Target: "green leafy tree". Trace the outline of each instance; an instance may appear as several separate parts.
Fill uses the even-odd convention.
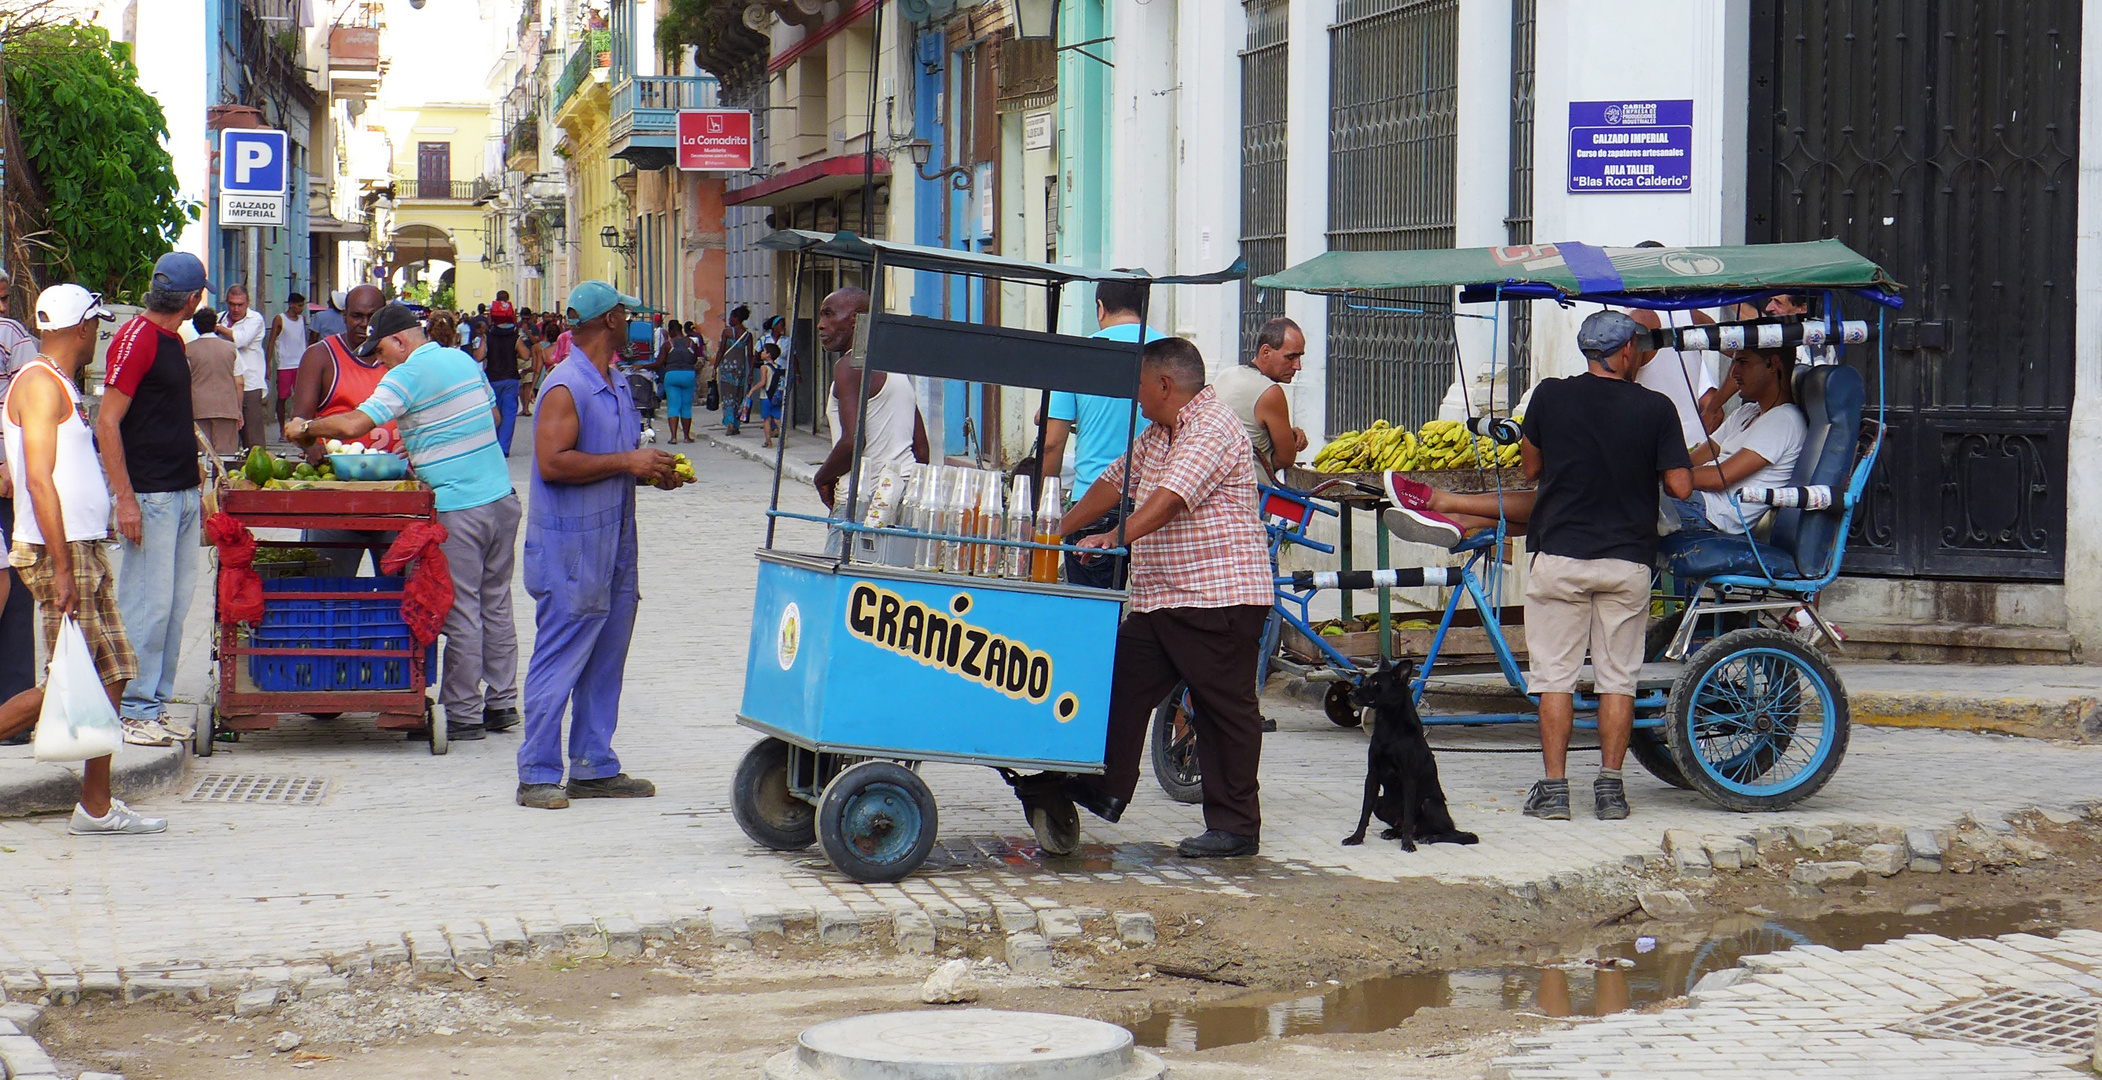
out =
[[[112,42],[104,29],[88,25],[70,24],[31,29],[9,44],[6,80],[10,107],[23,151],[46,196],[51,262],[46,277],[76,281],[114,297],[137,298],[150,282],[152,262],[172,248],[185,224],[197,217],[198,206],[180,199],[172,158],[163,143],[168,131],[161,105],[138,85],[138,73],[128,45]]]

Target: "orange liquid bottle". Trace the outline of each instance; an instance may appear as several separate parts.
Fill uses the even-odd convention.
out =
[[[1058,526],[1062,505],[1059,477],[1053,476],[1045,478],[1042,501],[1037,508],[1035,541],[1040,544],[1058,544],[1061,539]],[[1058,583],[1063,553],[1053,550],[1032,550],[1030,579],[1037,583]]]

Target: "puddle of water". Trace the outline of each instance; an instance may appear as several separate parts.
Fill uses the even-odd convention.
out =
[[[1833,914],[1809,918],[1737,916],[1709,925],[1705,937],[1658,941],[1642,937],[1599,949],[1600,963],[1628,960],[1633,966],[1511,966],[1380,977],[1346,985],[1309,988],[1302,994],[1284,993],[1248,996],[1215,1003],[1159,1011],[1128,1027],[1141,1045],[1191,1051],[1270,1038],[1326,1033],[1364,1033],[1394,1028],[1424,1007],[1472,1007],[1557,1016],[1602,1016],[1683,995],[1706,974],[1736,966],[1742,957],[1785,950],[1801,944],[1817,944],[1845,951],[1915,933],[1931,933],[1954,938],[1995,936],[2018,931],[2051,932],[2059,915],[2054,904],[2026,904],[1998,909],[1914,907],[1903,914]]]

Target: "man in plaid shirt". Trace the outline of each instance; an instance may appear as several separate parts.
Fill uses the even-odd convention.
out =
[[[1105,820],[1117,822],[1139,781],[1141,753],[1152,711],[1175,685],[1186,682],[1194,699],[1207,832],[1181,841],[1178,852],[1189,858],[1252,856],[1259,850],[1260,818],[1257,777],[1262,725],[1255,679],[1259,639],[1274,596],[1264,528],[1257,512],[1257,483],[1250,441],[1236,415],[1206,386],[1204,361],[1194,344],[1166,337],[1145,346],[1137,403],[1151,425],[1064,516],[1061,531],[1074,532],[1115,506],[1128,468],[1136,510],[1124,523],[1130,551],[1129,612],[1118,633],[1103,776],[1095,778],[1046,773],[1016,783],[1027,814],[1045,851],[1066,854],[1078,846],[1077,803]],[[1114,532],[1085,538],[1079,546],[1112,549],[1119,539]]]

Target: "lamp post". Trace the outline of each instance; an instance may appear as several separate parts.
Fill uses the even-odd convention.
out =
[[[1010,0],[1017,37],[1023,40],[1047,40],[1055,37],[1059,0]]]
[[[945,248],[953,247],[952,224],[952,197],[949,191],[970,191],[973,183],[971,166],[953,165],[930,173],[927,168],[932,155],[933,143],[924,139],[913,139],[905,145],[918,175],[924,181],[942,184],[940,222],[942,242]],[[950,305],[948,288],[943,288],[944,318],[948,317]]]
[[[621,252],[624,266],[635,245],[635,238],[632,229],[625,233],[617,226],[609,224],[601,228],[599,235],[603,247]]]

